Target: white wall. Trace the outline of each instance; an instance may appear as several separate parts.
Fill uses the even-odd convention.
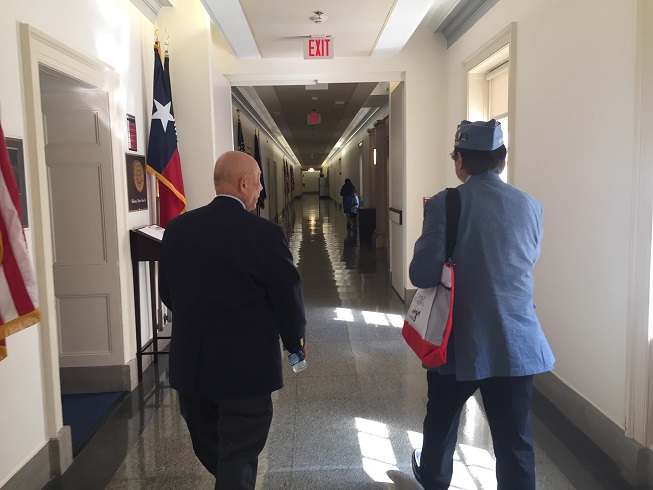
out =
[[[624,401],[629,273],[634,118],[636,2],[542,0],[538,1],[503,0],[447,51],[448,91],[447,141],[452,142],[456,126],[464,116],[465,90],[462,62],[511,22],[517,22],[517,45],[511,55],[511,69],[516,70],[516,102],[511,161],[515,185],[539,198],[544,206],[544,238],[541,258],[535,270],[535,299],[538,314],[557,360],[555,373],[620,426],[624,427],[625,413]],[[450,164],[447,173],[449,186],[457,183]]]
[[[212,174],[215,161],[215,154],[220,148],[214,148],[214,114],[220,115],[227,102],[219,75],[211,67],[212,46],[209,17],[200,2],[195,0],[175,0],[175,7],[162,9],[157,19],[161,42],[166,33],[171,36],[170,59],[171,83],[180,155],[187,205],[188,210],[203,206],[215,196]],[[221,101],[214,104],[214,89]],[[221,139],[223,145],[227,144],[224,135]],[[223,125],[219,131],[229,131]],[[224,116],[220,122],[225,123]]]
[[[39,350],[39,330],[41,326],[37,324],[7,339],[9,357],[0,362],[0,391],[3,395],[3,400],[0,404],[0,431],[3,435],[3,441],[16,441],[10,444],[0,444],[0,487],[34,454],[44,445],[47,439],[46,423],[42,390],[43,379],[41,358]],[[0,117],[5,135],[9,137],[24,138],[23,112],[19,71],[19,55],[17,42],[18,38],[16,20],[24,15],[23,8],[16,0],[2,5],[3,14],[0,18],[0,45],[5,46],[0,52],[0,62],[4,68],[5,75],[0,78]],[[27,228],[26,234],[31,246],[31,232]],[[5,401],[11,397],[11,404]]]
[[[225,151],[233,150],[233,130],[231,105],[231,85],[218,70],[215,63],[211,63],[211,79],[213,86],[213,131],[212,138],[214,146],[213,155],[213,162]],[[215,50],[212,42],[211,49],[211,56],[216,56]],[[211,32],[212,38],[217,34],[212,24]]]
[[[85,0],[55,0],[48,2],[36,0],[3,0],[0,22],[0,64],[3,68],[3,75],[0,79],[0,99],[2,123],[6,135],[25,139],[25,125],[18,29],[20,23],[27,23],[79,52],[101,60],[112,66],[121,78],[121,91],[119,103],[122,112],[136,115],[139,154],[145,152],[149,106],[143,99],[143,78],[149,70],[142,65],[142,31],[151,24],[126,0],[116,0],[112,2],[89,2]],[[0,392],[4,394],[0,406],[0,430],[3,442],[0,446],[0,487],[10,479],[51,437],[55,437],[62,424],[60,406],[46,410],[46,394],[59,393],[57,372],[55,386],[44,387],[45,379],[53,376],[52,366],[43,364],[39,325],[8,338],[9,357],[0,363]],[[132,227],[150,223],[147,210],[119,217],[124,226]],[[117,169],[116,175],[121,177],[115,197],[125,203],[124,169]],[[26,229],[28,243],[33,244],[35,229]],[[125,318],[134,312],[130,300],[125,306]],[[126,287],[122,297],[131,299],[131,291]],[[122,154],[127,147],[126,143],[123,148],[113,149]],[[30,165],[30,155],[26,154],[26,168]],[[128,339],[125,346],[126,353],[131,349]],[[129,250],[127,243],[121,243],[120,248]],[[28,193],[32,191],[28,173]],[[124,328],[131,330],[131,323]]]

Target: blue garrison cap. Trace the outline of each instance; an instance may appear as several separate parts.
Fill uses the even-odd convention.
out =
[[[472,122],[464,120],[459,124],[456,133],[454,147],[462,149],[491,151],[498,148],[504,144],[503,135],[500,123],[493,119],[487,122],[483,121]]]

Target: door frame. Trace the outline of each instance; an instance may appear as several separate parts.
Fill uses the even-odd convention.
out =
[[[53,241],[50,201],[45,153],[45,142],[42,113],[39,67],[44,66],[105,91],[108,95],[115,196],[116,200],[116,220],[119,247],[118,251],[123,335],[122,345],[116,347],[122,351],[124,360],[135,348],[135,332],[126,333],[126,326],[131,324],[129,319],[133,318],[133,285],[130,280],[129,259],[130,255],[126,214],[126,189],[118,184],[126,179],[121,161],[123,142],[119,136],[123,134],[124,126],[118,91],[120,78],[113,68],[99,60],[80,53],[27,24],[20,24],[19,28],[25,108],[26,158],[30,186],[29,201],[31,206],[35,264],[41,315],[39,334],[42,354],[43,384],[47,435],[52,441],[61,438],[63,426],[59,369],[59,339],[53,271],[52,245]],[[72,448],[63,442],[59,449],[71,454],[61,454],[62,473],[72,461]]]

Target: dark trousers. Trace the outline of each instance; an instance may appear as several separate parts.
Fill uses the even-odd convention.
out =
[[[186,395],[179,393],[180,408],[189,430],[195,452],[199,460],[216,478],[215,489],[238,490],[255,489],[259,453],[264,449],[272,419],[273,408],[270,394],[260,396],[234,399],[218,400],[195,395]]]
[[[453,460],[461,411],[467,399],[480,389],[492,437],[496,459],[496,473],[498,490],[535,490],[534,454],[530,415],[533,376],[513,377],[496,377],[475,381],[456,381],[455,375],[440,375],[434,372],[427,371],[428,389],[428,401],[423,433],[424,438],[420,463],[420,474],[425,490],[447,489],[451,482],[453,470]]]

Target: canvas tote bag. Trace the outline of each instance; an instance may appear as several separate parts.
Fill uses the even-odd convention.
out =
[[[460,198],[458,188],[448,188],[446,198],[446,260],[443,266],[439,284],[433,288],[418,289],[411,303],[405,318],[402,334],[407,343],[417,355],[425,366],[432,368],[446,363],[447,346],[452,326],[452,317],[454,297],[454,265],[451,258],[455,247],[460,211]]]

